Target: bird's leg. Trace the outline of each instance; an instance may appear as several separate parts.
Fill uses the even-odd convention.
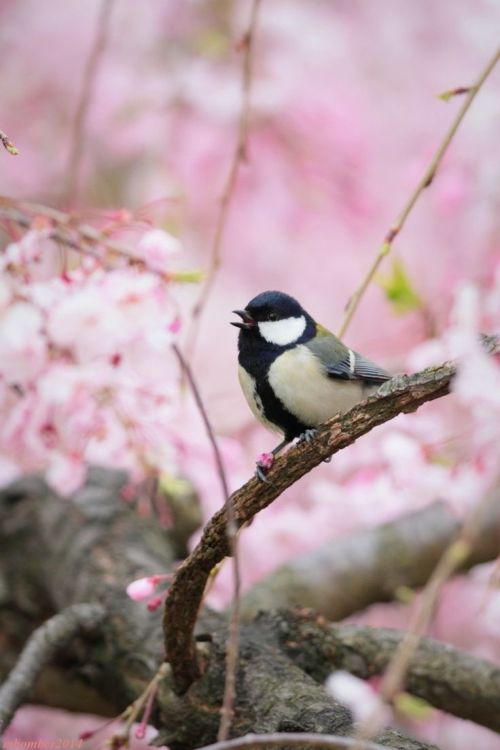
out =
[[[255,475],[261,482],[270,483],[265,472],[271,468],[278,453],[290,442],[288,439],[284,439],[270,452],[262,453],[256,463]]]
[[[297,446],[305,442],[309,443],[313,440],[317,433],[317,428],[308,428],[300,435],[297,441]]]

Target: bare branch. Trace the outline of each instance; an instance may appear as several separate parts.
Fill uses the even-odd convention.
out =
[[[5,219],[13,222],[24,229],[30,230],[33,225],[33,220],[38,216],[44,216],[52,227],[49,238],[74,250],[82,255],[87,255],[96,259],[107,269],[113,269],[116,265],[116,256],[134,266],[147,268],[149,272],[159,277],[166,282],[174,281],[192,283],[200,281],[200,273],[195,271],[162,272],[152,266],[148,266],[137,254],[131,246],[117,240],[112,239],[91,225],[76,221],[71,215],[48,206],[17,200],[0,195],[0,219]],[[106,253],[101,251],[101,247]]]
[[[447,394],[456,367],[452,364],[446,363],[439,367],[431,368],[410,376],[398,376],[382,385],[374,395],[345,414],[335,416],[319,428],[316,438],[310,442],[295,446],[278,458],[269,473],[269,485],[253,478],[231,496],[234,507],[236,523],[240,527],[279,496],[286,489],[324,460],[352,443],[359,437],[401,413],[414,411],[424,403]],[[225,510],[221,510],[213,516],[206,526],[202,538],[196,548],[177,570],[167,596],[163,620],[166,654],[171,664],[177,689],[183,693],[197,677],[199,673],[192,634],[208,576],[213,567],[229,553],[226,532],[227,519]],[[490,351],[495,351],[498,345],[496,338],[488,338],[486,344]]]
[[[298,609],[268,613],[262,613],[256,621],[262,629],[268,629],[276,639],[280,649],[302,669],[319,682],[324,682],[330,673],[337,669],[345,670],[363,679],[382,674],[398,649],[405,636],[404,632],[392,629],[348,624],[331,624],[311,610]],[[424,700],[436,708],[463,719],[473,721],[494,731],[500,731],[500,717],[496,709],[500,696],[500,666],[462,650],[427,637],[421,640],[409,666],[406,688],[410,693]]]
[[[71,133],[71,145],[67,171],[66,191],[66,202],[70,205],[74,203],[77,198],[79,170],[83,151],[86,121],[101,61],[106,46],[112,7],[114,0],[101,0],[94,41],[87,60],[84,72],[82,85]]]
[[[77,604],[69,607],[62,612],[54,616],[42,625],[30,636],[16,665],[3,684],[0,689],[0,737],[7,728],[19,706],[28,699],[33,689],[36,678],[43,668],[53,657],[56,652],[63,647],[80,631],[94,631],[103,621],[106,614],[104,607],[96,604]]]
[[[237,544],[237,527],[234,515],[234,511],[230,498],[228,482],[222,458],[217,441],[199,390],[193,376],[192,372],[176,344],[172,344],[172,348],[188,381],[206,429],[213,451],[218,475],[221,483],[227,517],[227,536],[233,567],[233,595],[226,660],[226,674],[223,704],[221,710],[221,721],[218,739],[223,740],[228,738],[234,709],[234,703],[236,675],[239,647],[240,597],[241,580]]]
[[[18,155],[19,151],[16,146],[12,143],[7,134],[0,130],[0,141],[7,152],[11,155]]]
[[[487,64],[481,72],[476,82],[471,87],[456,89],[454,93],[468,93],[460,109],[434,155],[423,176],[393,224],[388,230],[376,257],[359,287],[354,293],[348,302],[344,318],[338,334],[342,339],[356,311],[367,288],[373,279],[382,261],[391,251],[393,242],[402,229],[407,219],[421,194],[432,182],[443,157],[447,150],[467,112],[482,86],[500,59],[500,47],[489,60]]]
[[[323,748],[327,750],[352,750],[355,746],[355,740],[351,738],[313,733],[275,733],[273,734],[250,734],[237,738],[215,743],[204,747],[199,750],[255,750],[264,749],[270,747],[284,748],[293,747],[303,748],[307,746],[317,748]],[[387,746],[383,746],[369,741],[365,746],[365,750],[387,750]]]
[[[431,576],[413,613],[408,627],[384,673],[379,690],[381,697],[388,703],[392,703],[404,688],[408,671],[420,644],[421,639],[432,619],[442,589],[447,581],[464,563],[470,555],[486,513],[498,496],[496,492],[485,495],[480,503],[469,513],[460,531],[442,554]],[[377,725],[377,717],[375,714],[367,719],[366,724],[359,730],[358,738],[363,741],[373,736]]]
[[[222,242],[230,206],[234,193],[240,166],[247,158],[247,143],[250,124],[250,99],[253,70],[253,55],[255,34],[259,9],[261,0],[253,0],[249,23],[240,45],[243,51],[242,79],[241,84],[241,110],[239,119],[236,144],[220,199],[220,205],[217,217],[206,279],[193,310],[193,317],[186,350],[190,359],[195,343],[198,325],[212,289],[214,279],[220,265],[221,259]]]

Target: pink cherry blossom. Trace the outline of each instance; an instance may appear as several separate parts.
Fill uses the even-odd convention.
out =
[[[380,729],[391,721],[391,710],[382,700],[371,685],[365,681],[347,672],[339,670],[329,676],[325,685],[326,690],[338,701],[350,709],[353,715],[354,720],[361,723],[368,723],[370,727]]]
[[[36,230],[31,230],[24,235],[18,242],[9,244],[5,251],[3,258],[5,264],[26,265],[39,262],[41,258],[41,254],[42,250],[40,241],[44,235],[46,236],[48,232],[46,231],[42,234]]]
[[[144,234],[141,238],[137,246],[137,250],[139,255],[149,267],[159,271],[168,271],[171,255],[179,251],[181,247],[180,241],[165,231],[160,229],[155,229]]]
[[[258,463],[262,468],[266,469],[270,469],[274,462],[274,455],[269,452],[265,452],[260,454],[258,458]]]
[[[8,382],[12,384],[24,385],[40,373],[46,360],[47,350],[46,341],[42,335],[43,323],[41,314],[35,307],[25,302],[18,301],[12,304],[4,313],[0,330],[0,374]]]
[[[67,455],[55,452],[51,455],[46,473],[47,482],[62,496],[68,496],[75,492],[84,482],[87,470],[87,467],[81,455]]]
[[[129,597],[135,601],[141,601],[151,596],[155,592],[156,584],[153,576],[133,580],[126,588],[126,592]]]
[[[148,602],[147,607],[148,611],[152,612],[157,610],[161,605],[164,599],[164,596],[159,595],[159,596],[154,597]]]

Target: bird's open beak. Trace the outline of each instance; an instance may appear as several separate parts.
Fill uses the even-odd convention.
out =
[[[233,313],[242,318],[242,322],[231,322],[231,325],[243,329],[249,330],[255,326],[256,322],[252,316],[248,311],[244,310],[234,310]]]

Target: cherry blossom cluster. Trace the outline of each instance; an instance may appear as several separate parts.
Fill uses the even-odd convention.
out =
[[[147,230],[135,245],[140,266],[126,264],[110,269],[94,256],[75,260],[61,273],[56,273],[59,250],[50,239],[48,227],[32,230],[7,247],[0,260],[0,412],[0,479],[3,483],[22,473],[42,470],[52,487],[64,495],[75,491],[84,481],[87,466],[92,463],[126,468],[135,480],[151,472],[174,471],[177,463],[171,422],[177,399],[177,368],[169,351],[180,322],[171,287],[156,271],[166,272],[172,251],[179,249],[177,240],[162,230]]]

